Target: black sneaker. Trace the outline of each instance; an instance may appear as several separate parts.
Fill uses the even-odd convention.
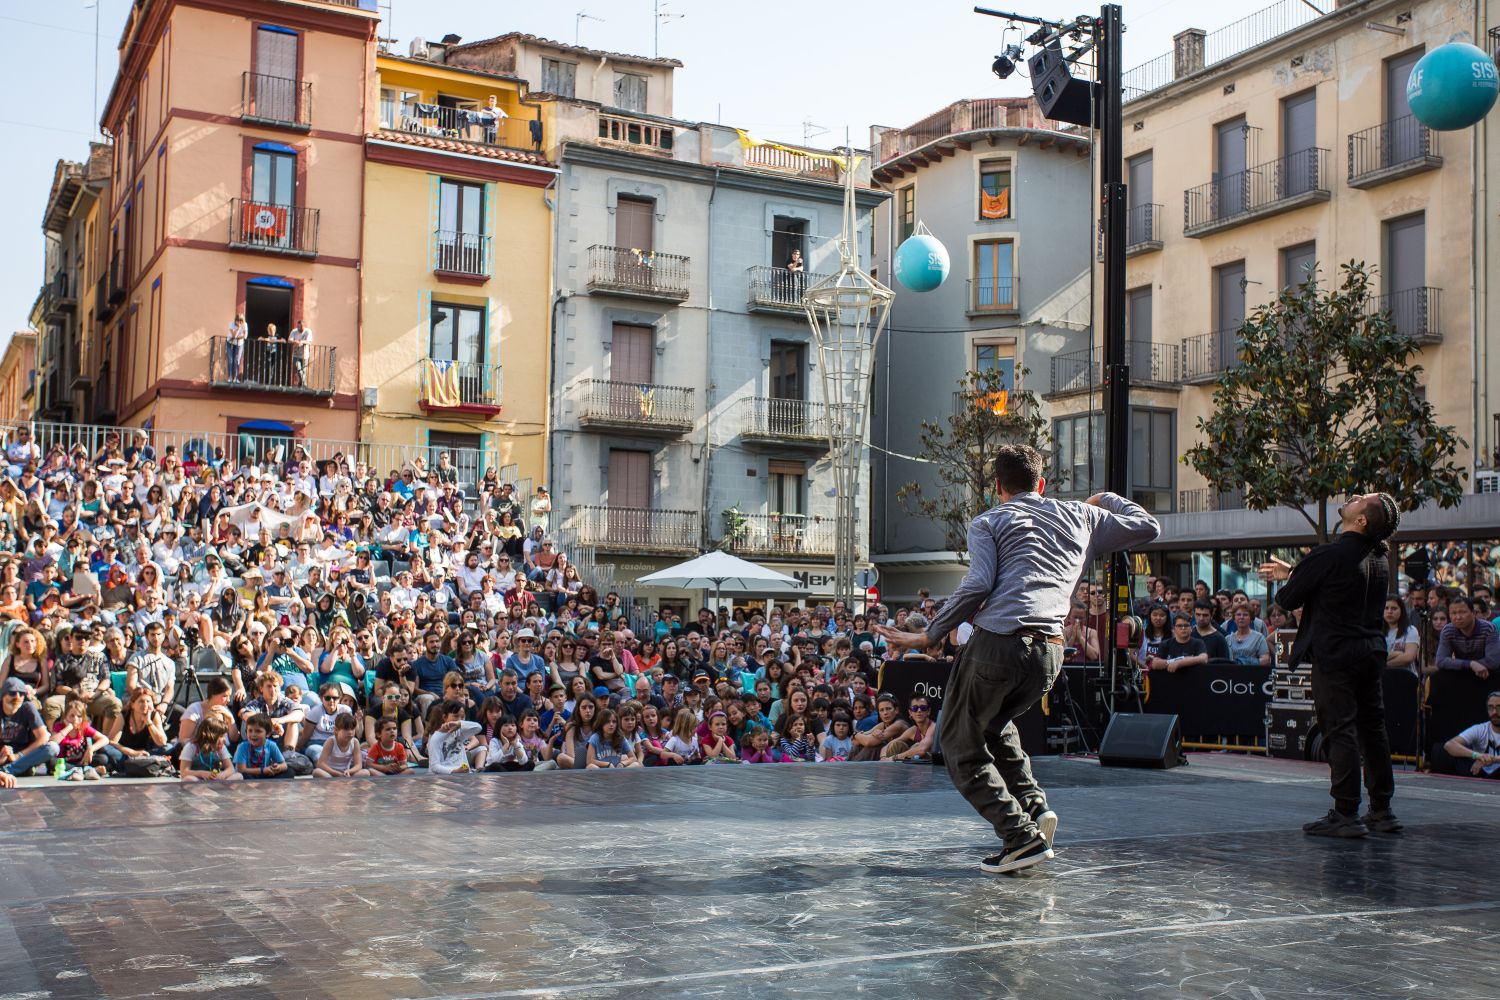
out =
[[[1322,836],[1344,838],[1356,838],[1365,836],[1369,830],[1359,818],[1343,814],[1332,808],[1326,816],[1303,825],[1304,834],[1315,836]]]
[[[982,871],[993,874],[1014,873],[1033,866],[1054,857],[1054,853],[1042,837],[1038,836],[1018,847],[984,858],[980,866]]]
[[[1403,825],[1391,810],[1387,808],[1382,810],[1369,810],[1360,818],[1366,828],[1372,832],[1391,834],[1398,834],[1403,830]]]
[[[1049,848],[1053,848],[1055,841],[1055,835],[1058,824],[1058,816],[1053,810],[1044,806],[1040,811],[1033,814],[1032,818],[1038,828],[1040,835]]]

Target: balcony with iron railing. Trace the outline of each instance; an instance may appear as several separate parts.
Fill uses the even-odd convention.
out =
[[[246,71],[242,75],[242,94],[241,117],[247,123],[277,126],[305,131],[311,128],[312,96],[312,83],[308,81]]]
[[[746,444],[780,448],[796,448],[822,452],[829,447],[830,422],[825,404],[804,400],[757,396],[744,399],[738,404],[741,409],[740,435]]]
[[[65,311],[72,311],[77,306],[76,275],[65,269],[58,269],[45,284],[43,290],[43,316],[48,319],[58,318]]]
[[[124,301],[126,293],[123,256],[115,253],[96,282],[95,307],[100,322],[109,319],[113,314],[117,306]]]
[[[1424,125],[1411,114],[1349,135],[1347,184],[1354,188],[1366,188],[1441,166],[1443,162],[1438,149],[1438,134]]]
[[[491,276],[491,237],[484,234],[438,230],[433,233],[434,244],[433,261],[434,274],[442,278],[454,279],[467,283],[480,283]]]
[[[270,393],[327,397],[334,395],[336,384],[336,348],[330,345],[305,344],[299,346],[285,340],[269,341],[262,338],[253,338],[233,346],[226,337],[216,336],[210,339],[209,384],[216,388],[246,389]]]
[[[1181,349],[1182,381],[1187,384],[1199,384],[1214,381],[1224,372],[1238,364],[1240,347],[1239,332],[1237,328],[1210,332],[1189,337],[1183,340]]]
[[[229,245],[231,249],[252,250],[291,256],[313,257],[318,251],[319,210],[302,206],[273,204],[235,198],[230,200],[230,232]]]
[[[656,554],[695,554],[700,550],[701,515],[698,511],[678,510],[662,510],[633,507],[616,507],[605,505],[582,505],[573,507],[567,523],[567,530],[574,543],[610,552]]]
[[[1127,257],[1162,249],[1163,228],[1165,217],[1162,205],[1146,203],[1129,207],[1127,214],[1127,236],[1126,251]]]
[[[737,555],[749,557],[832,558],[836,552],[834,519],[810,515],[777,513],[761,514],[725,513],[724,519],[726,549]]]
[[[590,428],[626,430],[639,434],[675,437],[691,431],[695,422],[695,390],[691,388],[590,378],[575,383],[572,391],[579,425]]]
[[[1184,193],[1184,236],[1199,238],[1240,225],[1327,200],[1331,197],[1328,179],[1329,150],[1309,148],[1190,189]]]
[[[401,101],[383,98],[380,102],[380,127],[391,131],[459,142],[521,150],[540,149],[542,135],[531,119],[505,116],[503,112],[493,113],[482,107],[454,107],[442,104],[417,100]]]
[[[1141,340],[1129,340],[1126,345],[1131,384],[1138,387],[1172,390],[1180,388],[1181,370],[1181,354],[1178,346]],[[1103,351],[1096,347],[1057,355],[1052,358],[1050,386],[1046,398],[1051,399],[1083,392],[1100,390],[1103,384],[1102,373]]]
[[[1007,276],[993,276],[969,279],[969,314],[993,314],[1018,313],[1020,309],[1019,298],[1019,278],[1013,275]]]
[[[806,290],[828,276],[820,273],[794,272],[782,267],[753,266],[748,269],[748,304],[751,311],[761,311],[788,314],[801,314],[804,310],[802,299]]]
[[[422,358],[418,362],[418,401],[424,412],[443,411],[457,411],[493,415],[502,409],[503,372],[500,365],[480,363]]]
[[[1185,514],[1244,509],[1244,494],[1243,489],[1222,492],[1206,487],[1194,489],[1178,490],[1177,513]]]
[[[1419,345],[1428,345],[1440,343],[1442,339],[1440,316],[1441,289],[1434,287],[1416,287],[1372,298],[1370,302],[1370,312],[1375,313],[1386,312],[1397,332],[1410,338]]]
[[[690,257],[634,248],[594,245],[588,249],[589,269],[588,290],[630,297],[655,299],[680,302],[688,299],[690,282]]]

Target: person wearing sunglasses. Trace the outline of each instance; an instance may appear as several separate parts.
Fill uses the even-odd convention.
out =
[[[895,739],[886,745],[882,752],[882,759],[902,761],[922,760],[930,757],[932,741],[936,732],[929,699],[924,695],[914,695],[907,707],[907,714],[912,724]]]

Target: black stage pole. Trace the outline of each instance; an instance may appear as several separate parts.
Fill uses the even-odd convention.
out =
[[[1122,7],[1117,4],[1104,4],[1094,31],[1098,50],[1098,111],[1101,214],[1104,251],[1102,320],[1104,356],[1105,489],[1129,497],[1130,372],[1126,338],[1126,294],[1127,196],[1123,173],[1122,142]],[[1130,614],[1129,569],[1125,552],[1110,556],[1105,584],[1110,597],[1106,636],[1100,636],[1101,646],[1110,650],[1110,711],[1114,711],[1121,670],[1128,671],[1127,651],[1117,648],[1116,638],[1119,622]]]

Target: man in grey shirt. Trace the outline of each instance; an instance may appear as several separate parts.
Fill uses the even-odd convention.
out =
[[[983,859],[981,870],[993,873],[1014,872],[1051,858],[1057,819],[1033,776],[1013,720],[1031,708],[1052,687],[1064,658],[1062,627],[1077,581],[1094,558],[1155,539],[1161,528],[1142,507],[1113,493],[1100,493],[1081,503],[1044,498],[1043,459],[1033,447],[1008,444],[998,450],[994,472],[1000,503],[971,521],[967,542],[970,564],[968,574],[923,633],[907,633],[883,625],[879,630],[893,652],[940,640],[972,615],[975,629],[951,675],[943,705],[940,739],[946,765],[959,791],[993,827],[1003,842],[1002,852]]]

